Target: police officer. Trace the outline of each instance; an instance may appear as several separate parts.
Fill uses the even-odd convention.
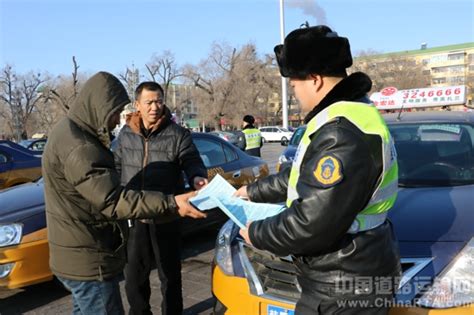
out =
[[[239,143],[238,146],[242,149],[248,154],[254,156],[260,157],[261,155],[260,149],[263,145],[261,133],[259,129],[254,126],[255,118],[251,115],[245,115],[243,118],[243,126],[242,135],[239,139]]]
[[[286,202],[288,208],[279,215],[251,223],[240,232],[246,241],[259,249],[267,250],[281,256],[291,255],[296,266],[298,283],[301,288],[301,297],[296,305],[296,314],[387,314],[400,273],[399,255],[391,224],[386,218],[387,212],[393,205],[397,196],[398,168],[393,143],[386,125],[380,114],[367,98],[372,82],[366,74],[359,72],[347,75],[346,70],[352,63],[349,41],[326,26],[319,26],[294,30],[286,38],[283,45],[275,46],[275,52],[281,75],[290,79],[290,84],[304,112],[308,112],[305,121],[307,128],[298,148],[291,168],[239,189],[236,194],[257,202]]]

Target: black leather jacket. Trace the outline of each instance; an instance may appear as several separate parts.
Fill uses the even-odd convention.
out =
[[[256,248],[267,250],[281,256],[293,254],[299,275],[320,282],[333,282],[344,277],[367,276],[398,276],[400,271],[398,248],[389,221],[375,229],[353,235],[346,233],[356,216],[364,208],[371,197],[382,171],[381,141],[377,136],[365,134],[345,118],[338,118],[321,127],[313,136],[302,162],[297,188],[299,199],[295,200],[289,208],[277,216],[251,223],[249,231],[250,240]],[[370,88],[370,78],[360,73],[356,73],[341,81],[306,118],[306,123],[321,110],[340,100],[352,100],[363,101],[366,93]],[[286,200],[290,167],[284,171],[247,186],[251,201],[264,202],[281,202]],[[343,180],[331,187],[324,187],[315,179],[314,172],[318,161],[328,153],[339,159],[342,165]]]

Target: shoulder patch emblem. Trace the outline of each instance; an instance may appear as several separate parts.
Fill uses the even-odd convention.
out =
[[[340,161],[335,157],[330,155],[326,155],[319,160],[316,167],[315,171],[313,173],[316,180],[324,187],[329,187],[333,186],[341,181],[343,177],[342,170],[342,165]]]

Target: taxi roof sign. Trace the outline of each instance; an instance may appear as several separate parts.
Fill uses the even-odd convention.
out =
[[[380,91],[373,93],[370,97],[371,100],[378,109],[388,110],[393,109],[408,108],[431,107],[451,105],[462,105],[466,104],[466,85],[457,85],[459,86],[436,87],[412,89],[404,90],[398,90],[394,87],[387,87]]]

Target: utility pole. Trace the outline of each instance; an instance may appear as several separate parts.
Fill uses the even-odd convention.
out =
[[[281,77],[282,100],[282,123],[284,128],[288,128],[288,107],[287,86],[287,81],[285,77]],[[280,30],[281,44],[285,43],[284,42],[285,35],[284,26],[284,1],[280,0]]]

